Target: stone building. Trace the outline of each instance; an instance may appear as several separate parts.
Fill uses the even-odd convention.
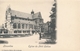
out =
[[[41,30],[40,24],[41,26],[43,23],[43,19],[41,15],[41,12],[34,13],[33,9],[31,12],[31,14],[26,13],[14,10],[13,10],[9,7],[6,11],[6,20],[5,27],[8,31],[8,33],[20,33],[18,34],[22,33],[26,33],[35,32],[40,32]]]

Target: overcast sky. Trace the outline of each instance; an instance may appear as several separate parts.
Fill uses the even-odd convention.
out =
[[[21,0],[23,1],[19,0],[15,1],[17,0],[0,0],[0,19],[1,17],[0,21],[0,25],[5,22],[5,12],[8,6],[10,5],[11,9],[23,12],[27,13],[31,13],[32,10],[34,10],[35,14],[37,12],[41,12],[42,16],[42,17],[44,20],[44,22],[50,21],[50,17],[49,17],[51,10],[53,2],[53,0]]]

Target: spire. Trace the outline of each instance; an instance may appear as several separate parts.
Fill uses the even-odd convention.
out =
[[[34,14],[34,11],[32,9],[31,14]]]
[[[11,9],[9,4],[6,11],[6,14],[11,13]]]
[[[11,10],[10,5],[7,7],[7,11],[10,11]]]

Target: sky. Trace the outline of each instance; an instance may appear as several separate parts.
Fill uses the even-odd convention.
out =
[[[13,11],[14,10],[15,10],[23,12],[28,13],[30,14],[33,9],[34,13],[39,12],[41,12],[42,16],[42,17],[44,20],[44,22],[50,21],[50,17],[49,17],[51,10],[53,2],[53,0],[21,0],[23,1],[19,0],[0,0],[0,17],[1,17],[0,21],[0,25],[4,23],[5,21],[5,14],[6,10],[8,7],[9,5]]]

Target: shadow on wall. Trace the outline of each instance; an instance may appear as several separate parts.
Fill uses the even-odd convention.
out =
[[[0,40],[0,44],[8,44],[8,41]]]

